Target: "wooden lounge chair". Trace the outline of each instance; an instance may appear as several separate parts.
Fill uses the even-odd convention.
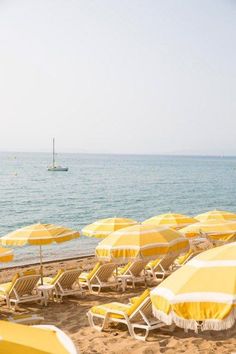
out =
[[[96,287],[98,289],[98,293],[100,293],[101,289],[104,288],[109,288],[114,287],[118,288],[119,284],[118,280],[115,277],[113,273],[116,267],[116,265],[112,263],[104,263],[106,264],[97,263],[93,269],[89,272],[83,272],[79,277],[79,284],[80,284],[82,288],[87,287],[91,293]]]
[[[105,329],[109,322],[116,322],[126,324],[128,328],[130,335],[136,339],[142,340],[146,340],[150,330],[152,330],[166,325],[152,316],[152,305],[150,297],[150,290],[146,289],[142,295],[136,299],[136,301],[132,304],[125,305],[120,303],[115,302],[97,306],[92,307],[87,314],[90,326],[94,328],[99,331],[101,331]],[[144,331],[144,334],[137,333],[136,330]],[[96,325],[95,321],[98,322]]]
[[[83,291],[79,283],[79,277],[81,273],[81,269],[60,269],[54,278],[50,278],[48,277],[43,279],[44,284],[50,285],[54,285],[54,290],[56,297],[61,299],[62,300],[64,296],[75,295],[82,295]]]
[[[37,285],[40,279],[40,275],[36,273],[37,272],[33,270],[29,270],[22,273],[18,273],[13,277],[12,281],[8,283],[0,284],[0,298],[6,300],[7,305],[10,309],[12,303],[14,304],[14,308],[20,303],[30,302],[35,301],[42,300],[43,298],[42,294],[37,290]]]
[[[139,260],[133,262],[129,262],[127,265],[122,268],[118,268],[118,270],[117,279],[122,283],[122,287],[123,291],[124,291],[128,283],[132,283],[133,288],[135,288],[135,283],[142,282],[146,283],[147,278],[146,275],[145,266],[147,265],[147,261]]]
[[[167,255],[162,258],[163,259],[159,259],[154,263],[153,267],[149,265],[149,270],[147,266],[146,270],[148,275],[148,279],[150,280],[154,280],[161,281],[166,277],[172,273],[173,269],[173,265],[174,261],[177,257],[177,255]]]

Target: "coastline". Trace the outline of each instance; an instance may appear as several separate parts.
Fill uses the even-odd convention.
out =
[[[63,262],[81,260],[88,258],[92,258],[95,257],[94,254],[89,254],[87,255],[76,256],[74,257],[60,258],[56,259],[43,261],[43,265],[47,265],[53,263]],[[30,263],[20,263],[16,265],[4,266],[0,268],[0,271],[3,270],[15,269],[20,268],[26,268],[39,266],[41,264],[38,262],[32,262]],[[7,262],[6,265],[8,264]],[[3,262],[2,264],[4,264]]]

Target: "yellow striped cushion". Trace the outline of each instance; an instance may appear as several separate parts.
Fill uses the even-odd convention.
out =
[[[134,304],[139,297],[137,296],[135,297],[133,297],[129,299],[129,302],[132,304]]]
[[[121,311],[125,313],[127,313],[129,306],[120,303],[115,302],[111,303],[92,307],[90,311],[96,314],[104,316],[109,311],[116,310]],[[124,316],[118,314],[114,314],[113,313],[109,314],[109,317],[114,318],[124,318]]]
[[[99,261],[90,272],[82,272],[79,277],[79,281],[83,282],[87,282],[85,281],[90,280],[97,271],[101,265],[101,264]]]
[[[118,267],[118,275],[123,275],[129,268],[131,264],[131,262],[127,263],[124,267]]]
[[[52,278],[50,284],[53,285],[54,285],[60,276],[60,275],[64,273],[65,270],[63,269],[59,269],[61,270],[58,270],[57,274]]]
[[[9,284],[9,285],[5,287],[5,294],[9,294],[13,288],[18,278],[19,280],[20,276],[19,273],[16,273],[13,278],[11,282],[7,284]],[[4,285],[3,283],[2,285]]]
[[[157,260],[150,261],[145,268],[148,269],[156,268],[154,267],[162,260],[160,259],[155,259]]]
[[[150,291],[151,290],[147,289],[140,295],[142,296],[138,297],[137,298],[130,307],[127,312],[127,315],[130,316],[143,302],[149,295],[150,297]]]
[[[9,293],[9,291],[12,287],[12,282],[10,282],[6,283],[0,284],[0,294],[3,294],[4,295]]]
[[[89,272],[87,279],[90,280],[94,275],[100,267],[101,265],[101,264],[99,261],[95,266],[91,272]]]
[[[181,265],[184,264],[184,263],[187,259],[189,256],[193,254],[193,250],[191,248],[187,253],[182,256],[179,256],[176,261],[177,263],[177,264]]]

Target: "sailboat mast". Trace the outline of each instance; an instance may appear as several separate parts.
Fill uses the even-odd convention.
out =
[[[55,138],[53,138],[53,168],[55,165]]]

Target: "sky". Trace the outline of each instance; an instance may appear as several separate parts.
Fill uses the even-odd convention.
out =
[[[191,154],[236,155],[236,0],[230,0],[54,0],[0,0],[0,151],[51,151],[52,137],[56,137],[57,152],[147,154]]]

